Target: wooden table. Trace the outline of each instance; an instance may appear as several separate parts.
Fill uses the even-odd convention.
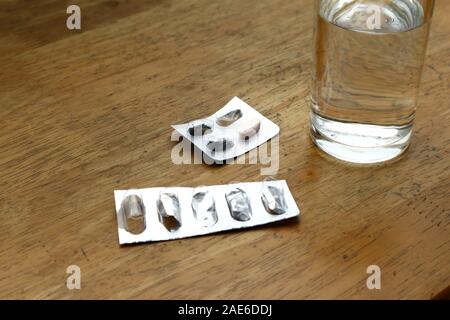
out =
[[[450,2],[439,0],[436,6],[412,146],[401,159],[387,165],[353,166],[330,159],[313,146],[308,135],[308,87],[311,61],[312,1],[254,0],[176,0],[77,1],[82,13],[82,31],[71,31],[66,28],[66,2],[53,0],[28,2],[17,0],[0,3],[0,52],[2,59],[0,74],[1,127],[0,144],[0,298],[263,298],[380,298],[425,299],[448,296],[450,280],[450,134],[450,86]],[[241,97],[281,127],[278,178],[286,179],[302,211],[301,219],[265,227],[182,240],[133,246],[119,247],[113,195],[113,189],[158,186],[190,186],[228,183],[234,181],[260,181],[262,164],[217,166],[172,164],[171,124],[184,122],[213,113],[235,95]],[[382,273],[382,290],[367,290],[366,267],[378,264]],[[77,264],[81,269],[81,290],[66,289],[66,267]]]

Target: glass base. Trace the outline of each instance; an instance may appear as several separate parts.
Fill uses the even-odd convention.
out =
[[[327,119],[319,116],[312,111],[311,116],[311,137],[314,143],[324,152],[338,159],[354,163],[366,164],[384,162],[396,158],[406,150],[409,144],[412,131],[412,123],[405,126],[384,126],[342,122]]]

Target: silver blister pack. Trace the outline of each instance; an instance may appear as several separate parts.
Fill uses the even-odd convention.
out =
[[[228,230],[246,228],[270,223],[298,216],[300,212],[285,180],[272,180],[261,182],[236,183],[227,185],[204,186],[194,188],[184,187],[172,187],[120,190],[114,191],[118,227],[119,243],[124,244],[170,240],[208,234]]]
[[[188,123],[176,125],[171,125],[179,134],[190,141],[199,149],[210,158],[219,162],[237,157],[263,144],[278,134],[280,129],[277,125],[261,114],[249,105],[237,97],[235,97],[218,111],[209,117],[202,119],[194,120]]]
[[[196,188],[193,193],[192,200],[192,208],[194,215],[197,219],[204,227],[208,227],[212,226],[216,224],[218,219],[217,215],[217,211],[215,205],[215,201],[211,191],[210,193],[207,188]]]
[[[181,210],[177,194],[168,192],[161,192],[157,201],[157,207],[159,220],[162,225],[164,225],[167,230],[172,231],[177,230],[181,225],[181,213],[180,215]]]
[[[233,188],[225,194],[230,213],[233,218],[238,221],[247,221],[251,219],[252,213],[251,205],[248,197],[246,192],[240,188]]]

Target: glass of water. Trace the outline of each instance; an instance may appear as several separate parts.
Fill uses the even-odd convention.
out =
[[[314,43],[311,102],[311,136],[315,144],[323,151],[341,160],[357,163],[375,163],[390,160],[401,154],[409,145],[417,102],[419,87],[428,39],[431,19],[435,0],[315,0]]]

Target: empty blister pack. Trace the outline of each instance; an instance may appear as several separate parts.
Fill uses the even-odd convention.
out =
[[[190,141],[199,149],[209,157],[216,161],[222,161],[242,155],[268,141],[279,133],[279,127],[243,101],[237,97],[235,97],[221,109],[214,114],[204,119],[195,120],[189,123],[172,126],[179,134]]]
[[[244,228],[270,223],[294,217],[299,215],[299,210],[285,180],[271,180],[262,182],[237,183],[228,185],[207,186],[192,188],[184,187],[150,188],[134,190],[114,190],[118,227],[119,243],[123,244],[158,241],[177,239],[213,233],[228,230]]]

